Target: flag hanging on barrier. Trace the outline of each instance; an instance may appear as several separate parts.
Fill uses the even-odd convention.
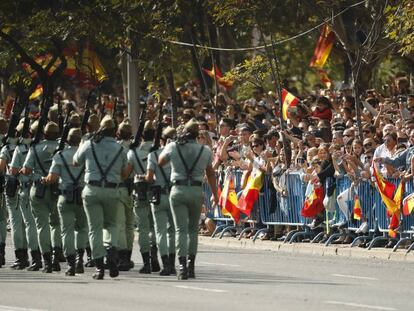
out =
[[[287,120],[289,117],[289,108],[297,106],[299,102],[299,99],[285,89],[282,89],[282,114],[283,120],[287,121]]]
[[[412,212],[414,208],[414,193],[412,193],[403,200],[403,215],[406,216],[410,215]]]
[[[375,177],[377,188],[386,207],[387,215],[391,218],[389,226],[389,234],[392,238],[396,236],[396,231],[394,231],[398,228],[400,221],[400,211],[404,193],[404,181],[402,178],[401,180],[396,190],[395,190],[395,185],[390,182],[385,180],[382,175],[378,171],[375,164],[373,166],[373,176]]]
[[[312,191],[306,198],[301,211],[301,215],[307,218],[312,218],[323,211],[324,209],[323,201],[324,197],[324,191],[323,187],[314,187]]]
[[[353,219],[357,220],[361,220],[362,216],[362,211],[358,194],[355,194],[354,201],[353,218]]]
[[[221,206],[223,215],[227,215],[232,217],[237,224],[240,218],[240,211],[237,206],[238,202],[237,195],[235,190],[234,181],[234,177],[232,173],[228,173],[224,183],[224,185],[219,198],[219,205]]]
[[[250,177],[248,182],[239,199],[237,205],[240,211],[249,217],[255,203],[259,196],[260,191],[263,185],[263,174],[264,173],[260,172],[254,176]]]

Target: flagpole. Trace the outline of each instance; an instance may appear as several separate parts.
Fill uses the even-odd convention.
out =
[[[291,161],[290,154],[288,151],[288,147],[286,139],[284,133],[283,133],[286,129],[284,121],[282,115],[283,115],[282,108],[283,110],[282,94],[282,90],[280,78],[280,73],[276,56],[274,49],[273,42],[273,37],[271,34],[271,41],[272,51],[273,57],[275,61],[275,67],[274,69],[272,59],[269,54],[266,43],[263,33],[262,29],[258,23],[261,38],[265,47],[265,51],[267,59],[268,59],[271,70],[272,80],[277,84],[275,85],[279,100],[279,122],[281,126],[282,133],[281,138],[282,136],[282,142],[284,151],[285,161],[288,168],[290,167]]]

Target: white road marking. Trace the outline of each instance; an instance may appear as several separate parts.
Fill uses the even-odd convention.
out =
[[[227,290],[215,289],[204,288],[191,286],[177,285],[176,288],[188,289],[193,290],[197,290],[210,292],[219,293],[223,293],[228,292]]]
[[[378,280],[378,278],[370,277],[359,276],[349,275],[336,274],[332,274],[332,276],[338,277],[349,278],[355,279],[372,280]]]
[[[327,304],[341,305],[356,308],[362,308],[374,310],[391,311],[395,311],[399,309],[397,309],[390,307],[386,307],[370,305],[367,305],[355,303],[342,302],[336,301],[325,301],[326,305]]]
[[[10,306],[0,305],[0,311],[44,311],[44,310],[29,308],[20,307]]]
[[[199,264],[204,265],[210,265],[223,266],[236,267],[240,267],[240,265],[234,264],[219,263],[203,262],[199,262]]]

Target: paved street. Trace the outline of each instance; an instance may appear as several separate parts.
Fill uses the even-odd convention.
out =
[[[407,262],[392,262],[375,259],[362,259],[316,256],[301,254],[296,255],[259,250],[237,249],[201,245],[196,280],[178,282],[175,277],[161,277],[157,275],[140,275],[137,268],[141,262],[135,252],[136,268],[131,272],[123,273],[116,279],[107,278],[103,281],[95,281],[91,279],[92,268],[87,270],[86,274],[73,277],[65,277],[63,272],[45,275],[37,272],[15,271],[7,267],[13,258],[11,249],[7,248],[7,265],[0,270],[0,310],[187,310],[232,310],[236,308],[246,310],[413,310],[412,302],[414,295],[414,264]]]

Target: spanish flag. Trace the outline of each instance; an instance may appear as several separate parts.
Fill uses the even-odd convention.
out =
[[[282,89],[282,116],[285,121],[289,118],[289,108],[297,106],[299,102],[299,99],[285,89]]]
[[[410,215],[412,212],[414,208],[414,193],[412,193],[403,200],[403,215],[406,216]]]
[[[356,193],[354,200],[353,218],[353,219],[357,220],[361,220],[362,216],[362,211],[360,203],[359,197]]]
[[[249,180],[238,201],[237,206],[242,213],[250,217],[251,210],[253,209],[254,204],[259,197],[259,193],[263,185],[263,174],[264,173],[260,172],[254,176],[250,176]]]
[[[329,89],[332,85],[332,83],[330,79],[329,78],[327,71],[323,70],[325,69],[318,68],[316,69],[320,77],[321,82],[325,85],[325,87]]]
[[[323,187],[314,187],[313,191],[306,198],[301,211],[301,215],[307,218],[312,218],[323,211],[324,209],[323,201],[324,197],[324,191]]]
[[[373,175],[375,178],[377,183],[377,187],[383,201],[386,207],[388,217],[391,217],[389,228],[389,234],[391,237],[395,237],[396,233],[395,229],[397,229],[399,225],[400,219],[400,211],[404,193],[404,182],[405,181],[401,180],[394,195],[395,185],[385,180],[381,174],[377,172],[376,164],[373,167]]]
[[[206,69],[204,68],[202,69],[208,76],[217,81],[217,83],[228,89],[232,88],[233,85],[233,81],[230,80],[225,78],[219,69],[217,65],[214,65],[211,70]]]
[[[39,84],[34,91],[29,97],[29,100],[34,100],[41,96],[43,93],[43,86],[40,84]]]
[[[219,205],[221,206],[223,215],[227,215],[232,217],[237,224],[240,218],[240,211],[237,206],[238,202],[237,195],[235,191],[234,181],[234,177],[232,173],[228,173],[228,174],[224,183],[223,189],[219,198]]]
[[[321,33],[314,51],[314,54],[312,58],[310,63],[310,67],[322,68],[326,62],[327,58],[328,58],[333,46],[335,39],[335,33],[333,32],[328,24],[325,24],[322,29]]]
[[[93,87],[109,78],[98,56],[94,50],[88,45],[83,49],[79,69],[79,78],[83,86],[89,87]]]

